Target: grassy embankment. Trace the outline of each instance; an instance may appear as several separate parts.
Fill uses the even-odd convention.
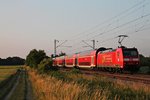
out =
[[[117,80],[113,81],[104,77],[102,77],[94,75],[89,75],[89,76],[81,74],[80,73],[78,70],[73,70],[70,72],[69,72],[49,71],[47,74],[39,74],[34,70],[30,70],[29,73],[29,77],[33,85],[33,90],[37,100],[121,100],[150,100],[150,87],[139,83],[129,83]]]
[[[21,67],[19,66],[0,66],[0,99],[1,99],[6,95],[8,91],[10,91],[16,81],[17,76],[16,75],[17,69]]]

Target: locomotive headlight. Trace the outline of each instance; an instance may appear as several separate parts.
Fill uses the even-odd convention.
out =
[[[137,58],[133,58],[133,61],[139,61],[139,59]]]
[[[129,58],[124,58],[124,61],[129,61]]]

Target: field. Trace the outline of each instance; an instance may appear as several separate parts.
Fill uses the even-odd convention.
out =
[[[17,71],[18,68],[20,68],[20,66],[0,66],[0,82],[6,79]]]
[[[73,69],[67,72],[59,71],[60,70],[54,71],[48,71],[45,73],[38,72],[38,71],[34,69],[30,69],[29,67],[21,68],[19,67],[21,66],[4,66],[0,67],[0,72],[1,78],[0,87],[1,91],[0,92],[0,100],[6,98],[4,99],[13,100],[64,100],[150,100],[150,85],[142,84],[143,83],[129,82],[123,81],[116,79],[117,80],[112,80],[106,77],[102,77],[97,75],[87,75],[83,74],[77,69]],[[17,68],[21,69],[19,70],[16,75]]]
[[[28,79],[28,76],[26,70],[25,71],[24,67],[20,66],[0,66],[0,75],[1,79],[0,86],[0,100],[33,100],[32,97],[33,97],[32,94],[32,88]]]
[[[91,76],[80,74],[80,71],[76,70],[73,70],[69,72],[50,71],[46,74],[39,74],[37,71],[33,70],[31,71],[29,71],[29,77],[33,85],[33,90],[36,97],[35,98],[35,99],[40,100],[150,100],[150,89],[149,85],[145,85],[140,83],[132,82],[127,82],[118,80],[112,81],[109,79],[105,77],[96,76],[96,75]]]
[[[17,73],[16,75],[17,70],[21,67],[19,66],[0,66],[0,87],[1,91],[0,92],[0,99],[2,99],[7,95],[14,85],[15,81],[16,83]]]

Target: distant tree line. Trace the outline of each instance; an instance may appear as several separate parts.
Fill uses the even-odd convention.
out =
[[[25,63],[25,59],[18,57],[9,57],[5,59],[0,58],[0,65],[24,65]]]
[[[140,65],[143,66],[149,66],[150,68],[150,57],[146,57],[141,54],[140,55]]]

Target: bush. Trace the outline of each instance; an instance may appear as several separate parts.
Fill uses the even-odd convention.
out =
[[[150,67],[148,66],[142,66],[141,68],[140,66],[139,73],[145,74],[149,74],[150,72]]]
[[[79,69],[75,68],[74,67],[71,71],[72,74],[80,74],[81,72]]]
[[[45,59],[47,58],[43,59],[40,63],[39,65],[38,63],[38,70],[40,73],[47,72],[49,70],[58,70],[56,68],[52,66],[52,59],[50,58]]]

